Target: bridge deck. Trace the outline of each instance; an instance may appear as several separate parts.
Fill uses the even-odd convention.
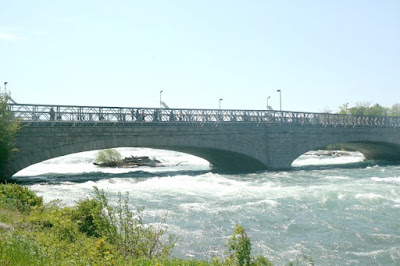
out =
[[[263,110],[189,109],[172,109],[150,108],[120,107],[82,106],[54,105],[10,104],[9,107],[13,113],[15,118],[21,120],[28,125],[45,126],[117,126],[122,126],[145,125],[148,123],[160,123],[161,126],[163,123],[186,124],[190,123],[194,125],[217,125],[221,123],[231,123],[247,125],[252,124],[256,125],[281,123],[288,124],[303,124],[312,125],[317,124],[327,126],[341,126],[345,127],[354,126],[393,127],[400,127],[400,117],[389,117],[357,116],[342,114],[299,112]]]

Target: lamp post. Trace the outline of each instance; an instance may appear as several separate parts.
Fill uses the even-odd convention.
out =
[[[220,98],[219,101],[219,110],[221,110],[221,101],[224,99]]]
[[[9,82],[4,82],[4,87],[5,93],[6,95],[6,86],[8,83]]]
[[[269,106],[268,101],[271,97],[272,96],[268,96],[267,99],[267,110],[269,110]]]
[[[280,111],[282,111],[282,107],[281,94],[281,90],[277,90],[278,93],[279,91],[280,105]]]
[[[160,93],[160,108],[162,108],[162,103],[161,96],[163,92],[163,90],[161,90]]]

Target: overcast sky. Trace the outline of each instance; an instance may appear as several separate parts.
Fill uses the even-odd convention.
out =
[[[369,102],[389,107],[400,102],[400,0],[390,0],[272,1],[264,0],[255,1],[216,0],[178,1],[159,0],[124,1],[76,0],[63,1],[41,0],[15,0],[0,2],[0,87],[3,92],[5,80],[15,101],[20,103],[144,107],[155,107],[159,105],[160,90],[164,90],[161,98],[172,108],[218,108],[220,97],[223,109],[266,109],[268,95],[270,106],[279,110],[279,88],[282,92],[282,109],[296,111],[322,111],[328,109],[336,112],[339,106],[346,103]]]

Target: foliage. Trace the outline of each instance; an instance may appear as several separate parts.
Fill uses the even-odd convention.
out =
[[[2,212],[7,216],[17,217],[11,213],[10,207],[14,207],[14,211],[21,214],[22,218],[10,220],[16,231],[10,232],[0,231],[0,265],[273,265],[265,257],[259,256],[255,258],[251,257],[251,243],[244,229],[240,225],[235,226],[234,233],[227,243],[230,256],[222,259],[216,258],[211,262],[200,260],[189,260],[169,257],[175,243],[174,238],[165,238],[165,230],[143,222],[143,207],[133,212],[128,208],[128,194],[125,198],[120,195],[116,206],[111,206],[103,191],[95,189],[95,197],[79,200],[73,207],[61,207],[58,201],[42,204],[42,200],[29,190],[19,185],[0,185],[2,191],[6,188],[7,193],[2,193],[2,200],[0,200],[0,220],[4,220]],[[27,202],[29,212],[21,213],[16,204],[5,204],[6,200]],[[26,199],[40,199],[38,202]],[[7,205],[7,212],[3,209]]]
[[[110,206],[104,193],[95,188],[96,198],[101,203],[103,211],[101,219],[95,220],[95,227],[99,229],[101,236],[105,238],[112,243],[118,246],[120,251],[124,254],[137,258],[144,256],[148,258],[161,257],[168,257],[175,244],[174,238],[171,235],[165,245],[162,241],[162,237],[166,231],[150,224],[143,224],[142,212],[145,208],[139,208],[134,212],[130,211],[128,204],[128,194],[123,201],[120,193],[117,207]]]
[[[23,236],[18,235],[0,234],[0,265],[50,265],[51,262],[47,256],[43,252],[43,250],[31,240]]]
[[[33,210],[28,219],[30,224],[39,230],[47,234],[47,238],[41,237],[39,239],[44,241],[40,244],[47,247],[57,246],[60,250],[60,246],[67,246],[77,242],[83,242],[87,238],[97,239],[96,244],[97,249],[91,252],[105,254],[111,256],[126,256],[134,259],[145,257],[150,259],[155,258],[167,258],[174,246],[172,237],[165,245],[162,240],[165,230],[156,228],[151,225],[147,225],[143,223],[142,214],[141,209],[134,213],[129,210],[128,205],[128,197],[123,201],[121,195],[119,199],[118,206],[114,207],[110,205],[104,193],[95,188],[96,197],[93,199],[80,200],[75,207],[68,207],[60,208],[55,204]],[[64,253],[78,252],[76,251],[66,251],[64,247]]]
[[[400,104],[394,104],[390,110],[388,112],[390,116],[395,116],[400,117]]]
[[[349,114],[349,103],[346,103],[339,107],[339,111],[338,114]]]
[[[263,265],[272,266],[272,264],[269,260],[262,256],[258,256],[255,258],[251,257],[251,242],[245,230],[242,226],[236,224],[234,230],[232,237],[228,241],[227,246],[228,244],[229,257],[225,259],[224,264],[231,265],[247,265],[245,266],[254,265]],[[218,260],[214,261],[218,263]]]
[[[139,261],[145,265],[155,265],[157,261],[169,261],[168,257],[174,245],[172,238],[165,245],[162,240],[165,230],[159,229],[151,225],[144,224],[142,217],[142,209],[132,213],[128,208],[128,197],[124,200],[120,197],[117,207],[111,206],[103,192],[95,188],[96,198],[80,200],[74,207],[60,207],[58,201],[43,205],[41,199],[28,189],[18,185],[8,185],[1,185],[0,219],[3,220],[1,212],[9,216],[17,216],[2,208],[14,208],[16,212],[29,210],[22,219],[12,220],[15,231],[6,235],[0,230],[0,265],[69,265],[73,264],[84,265],[123,265],[130,264],[135,265],[134,261]],[[19,232],[23,232],[24,238],[20,237]],[[32,258],[27,254],[36,254]]]
[[[12,153],[18,151],[15,147],[14,140],[15,135],[20,129],[20,122],[12,119],[14,114],[9,110],[8,105],[9,95],[0,93],[0,168],[5,167]]]
[[[351,115],[356,115],[361,116],[366,115],[366,113],[369,109],[370,108],[370,104],[368,103],[356,103],[358,104],[354,107],[349,108],[349,111]]]
[[[234,232],[233,236],[229,239],[228,244],[228,249],[232,258],[240,265],[250,265],[251,261],[251,243],[243,227],[239,226],[240,225],[235,225]]]
[[[106,149],[98,152],[96,156],[95,162],[99,164],[103,164],[109,166],[115,166],[120,162],[122,161],[122,157],[120,153],[117,150],[113,149]]]
[[[391,107],[393,108],[387,108],[382,106],[378,104],[372,105],[372,107],[370,103],[363,103],[359,102],[353,107],[349,107],[349,104],[347,103],[339,107],[339,114],[347,114],[361,116],[400,116],[400,104],[396,104]]]
[[[36,196],[36,194],[29,189],[25,187],[14,184],[0,184],[0,204],[7,205],[12,207],[16,207],[19,211],[24,212],[29,211],[31,207],[42,206],[43,202],[41,197]]]
[[[365,112],[365,115],[370,116],[387,116],[388,112],[387,108],[380,106],[382,105],[376,104],[371,107],[367,108]]]
[[[101,233],[99,225],[104,223],[104,221],[101,221],[102,217],[103,207],[99,201],[95,199],[90,199],[86,198],[86,199],[78,201],[74,212],[72,218],[77,224],[80,232],[86,233],[89,237],[100,237]]]

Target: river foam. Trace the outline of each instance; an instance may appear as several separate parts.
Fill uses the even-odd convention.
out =
[[[169,232],[178,237],[178,244],[174,251],[174,256],[211,259],[217,255],[224,255],[226,251],[225,244],[237,222],[244,227],[252,241],[253,254],[265,255],[278,265],[283,265],[298,258],[301,262],[304,256],[311,257],[316,265],[347,265],[352,264],[375,265],[395,265],[400,263],[400,234],[398,230],[400,226],[400,189],[399,185],[400,167],[396,166],[365,162],[361,156],[355,153],[338,158],[319,156],[315,153],[302,156],[294,164],[298,166],[292,171],[268,171],[246,174],[228,174],[211,171],[207,162],[202,159],[185,154],[159,150],[122,148],[118,150],[125,156],[149,156],[161,160],[163,166],[158,168],[142,167],[131,169],[110,169],[94,166],[95,151],[61,157],[32,166],[15,175],[15,180],[28,186],[44,198],[45,203],[59,198],[65,205],[72,205],[76,200],[93,196],[93,186],[105,191],[111,202],[116,202],[119,193],[129,193],[129,202],[132,207],[145,206],[145,221],[156,224],[162,217],[167,217],[165,224]]]

